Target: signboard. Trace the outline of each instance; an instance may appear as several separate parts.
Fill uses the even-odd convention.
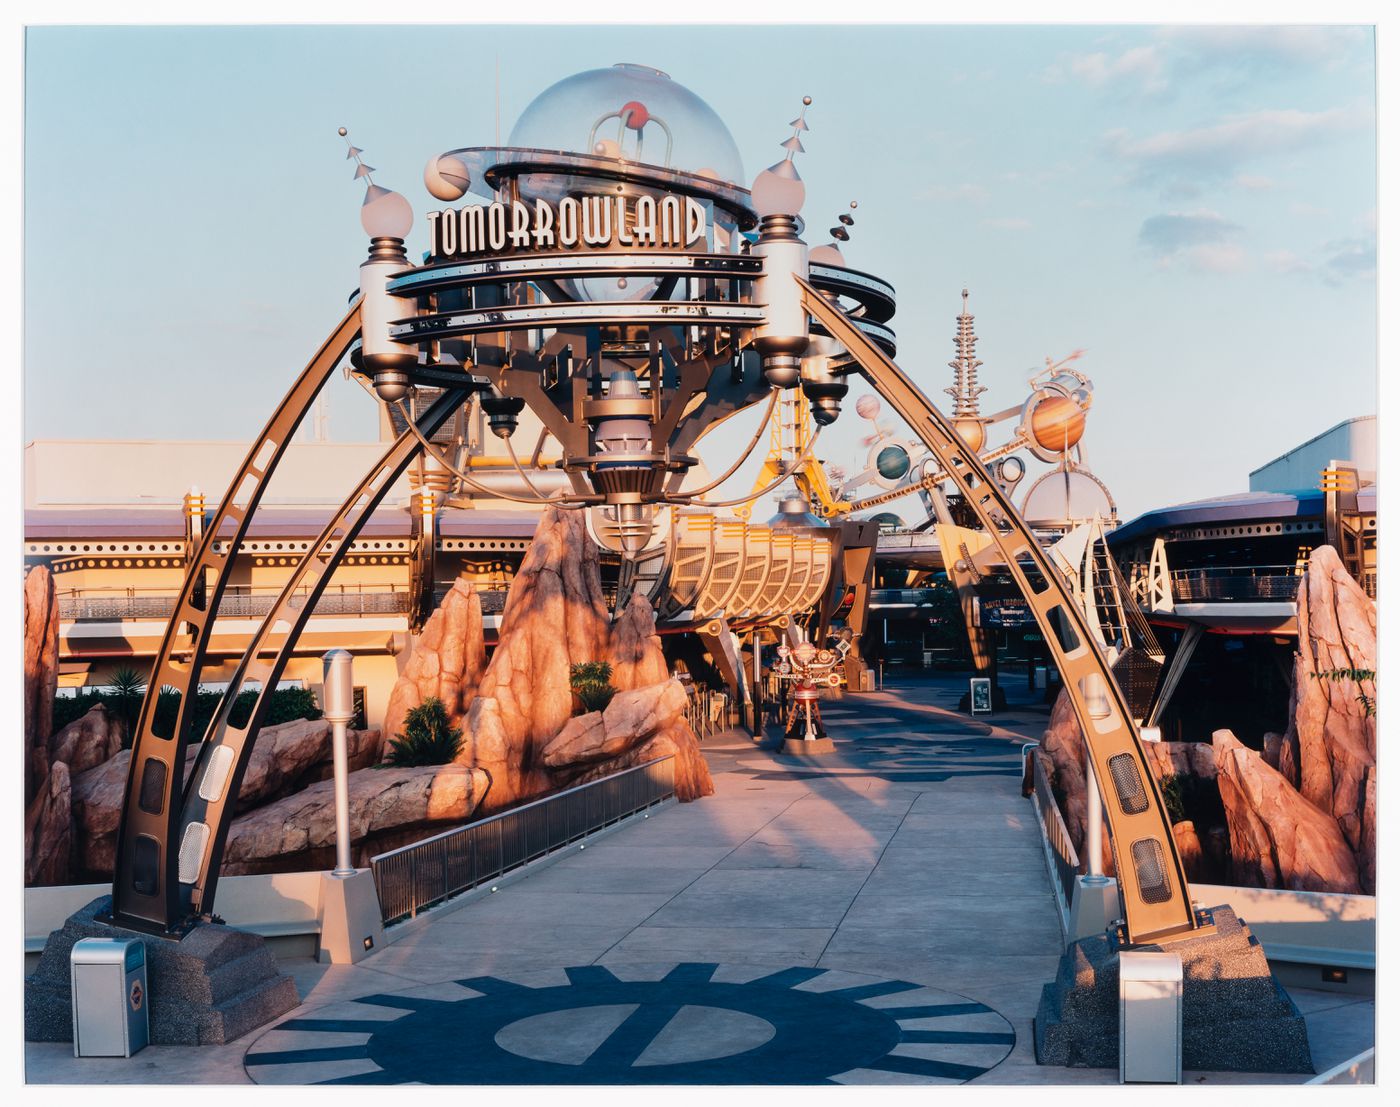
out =
[[[431,255],[436,258],[463,258],[519,252],[608,248],[630,250],[684,250],[706,240],[708,220],[706,207],[693,198],[667,194],[658,198],[646,194],[637,197],[594,195],[568,196],[553,204],[541,198],[528,203],[517,200],[429,212],[427,216]]]
[[[1012,628],[1033,625],[1035,621],[1034,616],[1025,600],[1018,598],[982,598],[980,602],[980,625],[985,628]]]
[[[983,677],[972,677],[970,681],[970,696],[971,714],[975,715],[992,713],[992,694],[991,679]]]

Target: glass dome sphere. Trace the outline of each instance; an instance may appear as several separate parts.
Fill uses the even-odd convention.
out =
[[[1068,528],[1091,520],[1096,516],[1108,520],[1116,517],[1116,506],[1107,490],[1099,480],[1086,471],[1058,469],[1042,475],[1028,491],[1021,507],[1021,515],[1031,527],[1039,529]]]
[[[747,183],[737,146],[723,121],[702,99],[657,69],[623,62],[608,68],[584,71],[557,82],[534,99],[518,119],[508,138],[511,146],[617,158],[687,172],[742,187]]]

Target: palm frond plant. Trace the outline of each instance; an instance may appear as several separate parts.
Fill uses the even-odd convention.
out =
[[[411,767],[449,764],[453,762],[460,749],[462,733],[461,728],[452,726],[444,704],[437,697],[429,697],[406,714],[403,732],[390,740],[390,752],[385,764],[397,767]]]

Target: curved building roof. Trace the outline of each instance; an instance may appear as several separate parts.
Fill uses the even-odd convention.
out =
[[[1106,535],[1111,546],[1177,527],[1274,520],[1321,516],[1324,510],[1324,494],[1316,488],[1289,492],[1246,492],[1149,510]],[[1375,488],[1372,484],[1358,492],[1358,507],[1365,513],[1375,512]]]

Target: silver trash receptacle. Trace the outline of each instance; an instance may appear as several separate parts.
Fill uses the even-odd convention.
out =
[[[75,943],[70,955],[74,1054],[78,1057],[130,1057],[149,1043],[149,1012],[145,948],[141,941],[133,939],[84,938]]]
[[[1119,954],[1120,1028],[1120,1083],[1181,1083],[1182,1049],[1183,968],[1179,954],[1164,952],[1124,951]]]

